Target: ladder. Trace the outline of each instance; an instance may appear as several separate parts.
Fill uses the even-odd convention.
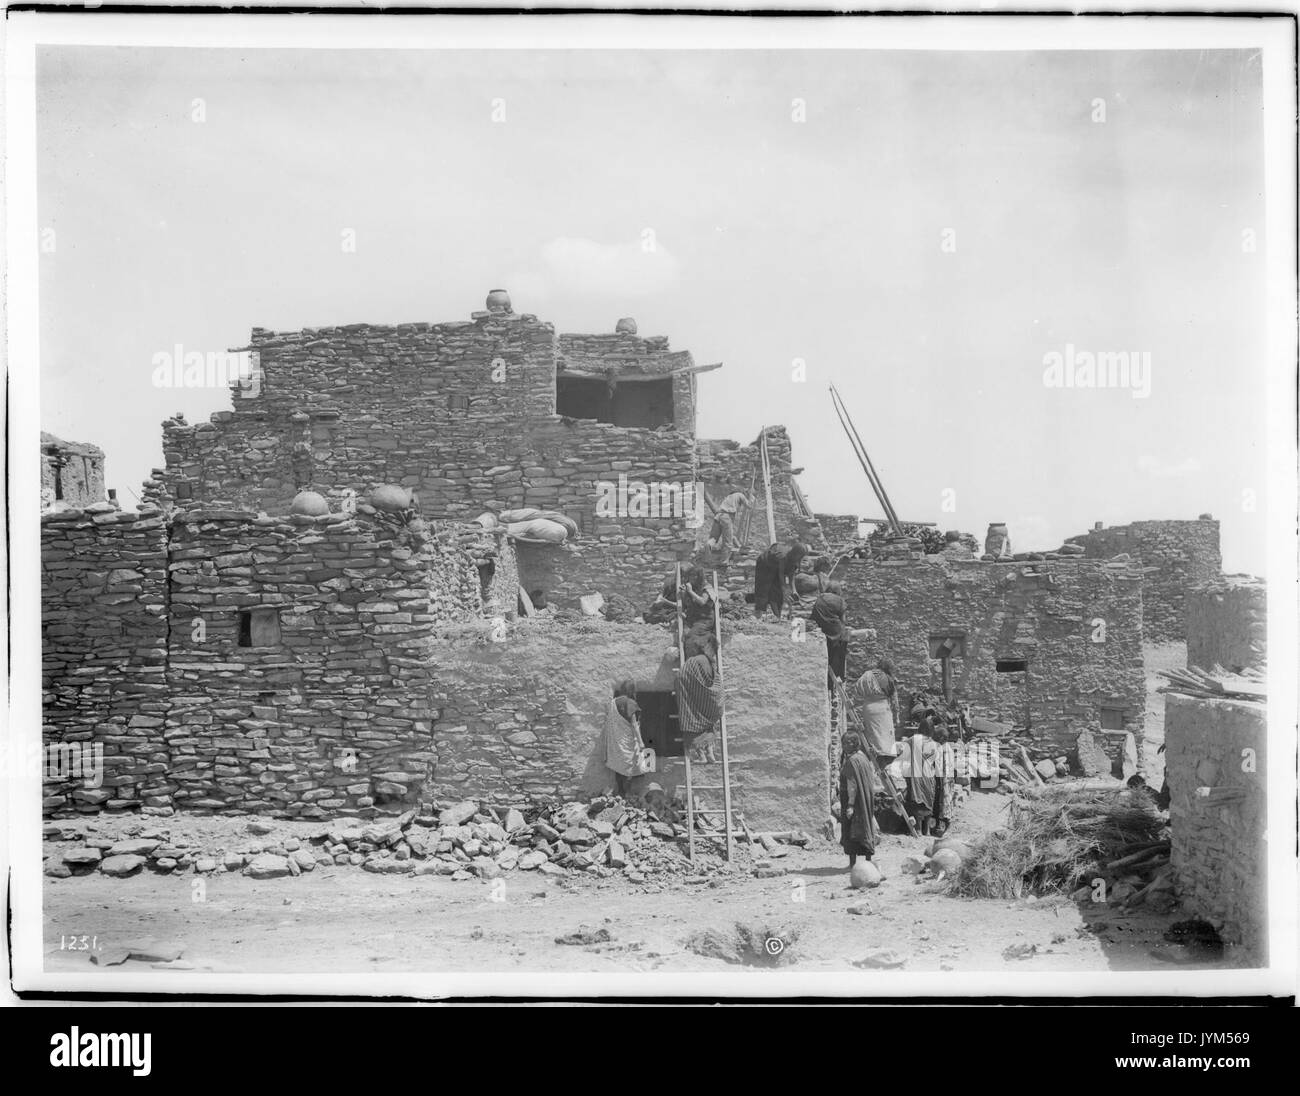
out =
[[[723,824],[721,832],[700,827],[702,834],[713,837],[723,836],[726,861],[732,860],[733,839],[743,837],[752,840],[741,811],[732,805],[732,784],[727,733],[725,688],[723,671],[718,578],[716,569],[713,573],[713,604],[715,640],[717,649],[716,666],[717,683],[722,695],[719,724],[721,762],[692,762],[690,745],[683,735],[683,755],[685,766],[688,848],[688,857],[694,862],[697,815],[703,818],[723,814]],[[678,672],[684,665],[684,598],[680,561],[676,569]],[[721,784],[700,785],[694,782],[694,764],[721,765]],[[723,795],[723,811],[697,806],[695,795],[697,791],[721,791]]]
[[[868,745],[868,755],[880,775],[885,797],[894,812],[903,819],[911,836],[920,837],[913,821],[899,798],[887,765],[881,763],[879,755]],[[844,684],[840,678],[834,678],[836,694],[840,711],[846,715],[849,723],[852,727],[865,735],[865,731],[860,718],[849,703]]]

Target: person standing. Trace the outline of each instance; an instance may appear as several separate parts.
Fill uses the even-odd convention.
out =
[[[904,807],[914,819],[921,834],[927,835],[931,833],[936,804],[936,745],[933,739],[919,731],[903,740],[902,763],[905,784]]]
[[[801,562],[808,552],[807,545],[797,542],[789,547],[774,543],[758,556],[755,563],[754,582],[754,602],[755,616],[761,618],[770,606],[778,620],[782,617],[786,595],[789,594],[792,608],[797,596],[793,584]]]
[[[643,746],[640,729],[640,709],[635,699],[635,682],[625,678],[615,685],[613,699],[606,712],[605,731],[606,766],[615,773],[616,794],[624,797],[628,794],[630,777],[640,774],[638,759]]]
[[[871,860],[879,841],[879,832],[876,821],[872,772],[866,746],[858,732],[850,731],[842,734],[841,743],[844,756],[840,771],[840,802],[841,844],[848,856],[850,868],[854,866],[859,855]]]
[[[896,667],[888,657],[881,657],[875,669],[865,672],[850,688],[851,699],[861,702],[861,713],[866,743],[883,759],[892,759],[897,753],[895,734],[898,700]]]
[[[718,505],[707,543],[709,548],[719,555],[718,563],[723,564],[728,562],[732,553],[741,547],[736,535],[736,528],[741,510],[752,506],[752,500],[744,491],[736,491],[727,495]]]

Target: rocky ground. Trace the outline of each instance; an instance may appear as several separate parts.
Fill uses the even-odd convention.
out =
[[[850,890],[845,857],[819,835],[805,848],[785,846],[763,873],[746,853],[730,866],[711,856],[698,873],[659,872],[633,884],[624,872],[544,874],[517,869],[495,877],[458,880],[446,875],[382,874],[325,862],[295,877],[257,878],[237,871],[161,874],[151,869],[120,879],[97,872],[81,878],[48,878],[45,891],[46,967],[51,972],[145,971],[302,973],[499,971],[686,972],[772,966],[801,971],[905,970],[914,971],[1066,971],[1168,969],[1171,963],[1205,965],[1162,940],[1162,932],[1175,918],[1056,900],[990,901],[958,899],[939,892],[942,883],[903,871],[906,858],[923,856],[928,839],[888,836],[877,860],[886,878],[873,891]],[[977,793],[965,805],[952,833],[969,839],[998,825],[1007,797]],[[247,819],[210,818],[186,824],[209,842],[247,843]],[[293,841],[274,831],[260,840]]]

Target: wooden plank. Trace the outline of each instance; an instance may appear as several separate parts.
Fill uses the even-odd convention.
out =
[[[726,717],[726,705],[725,682],[723,674],[722,644],[719,599],[716,594],[719,586],[716,568],[713,572],[714,599],[715,635],[717,648],[715,672],[722,703],[719,722],[721,742],[722,774],[725,816],[730,819],[732,814]],[[732,858],[732,835],[728,828],[725,851],[726,860],[730,862]]]

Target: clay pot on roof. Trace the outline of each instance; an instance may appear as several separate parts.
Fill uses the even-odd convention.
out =
[[[503,289],[492,289],[486,299],[486,307],[489,312],[512,312],[512,307],[508,292]]]

